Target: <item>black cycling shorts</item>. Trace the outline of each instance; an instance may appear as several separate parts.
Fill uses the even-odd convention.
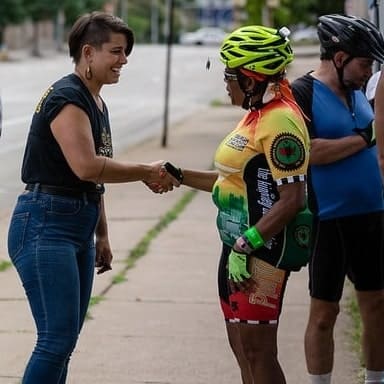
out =
[[[346,275],[358,291],[371,291],[384,289],[383,218],[383,212],[376,212],[367,214],[322,221],[315,223],[313,235],[313,250],[309,266],[309,286],[311,297],[323,300],[336,302],[341,299]]]

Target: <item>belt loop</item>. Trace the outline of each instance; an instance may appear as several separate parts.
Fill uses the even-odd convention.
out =
[[[35,183],[33,191],[33,199],[35,200],[37,199],[40,186],[40,183]]]

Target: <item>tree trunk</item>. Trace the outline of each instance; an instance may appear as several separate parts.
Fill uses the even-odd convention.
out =
[[[41,57],[40,44],[40,26],[39,22],[35,21],[34,23],[33,21],[33,35],[32,48],[31,55],[34,57]]]

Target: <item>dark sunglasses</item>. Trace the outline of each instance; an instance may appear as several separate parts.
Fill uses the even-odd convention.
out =
[[[237,74],[225,71],[224,72],[224,81],[228,82],[229,81],[237,81],[238,79]]]

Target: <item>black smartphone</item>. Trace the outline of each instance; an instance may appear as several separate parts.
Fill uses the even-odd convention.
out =
[[[164,166],[168,173],[169,173],[180,182],[182,182],[183,178],[183,174],[180,168],[176,168],[174,165],[169,162],[165,162]]]

